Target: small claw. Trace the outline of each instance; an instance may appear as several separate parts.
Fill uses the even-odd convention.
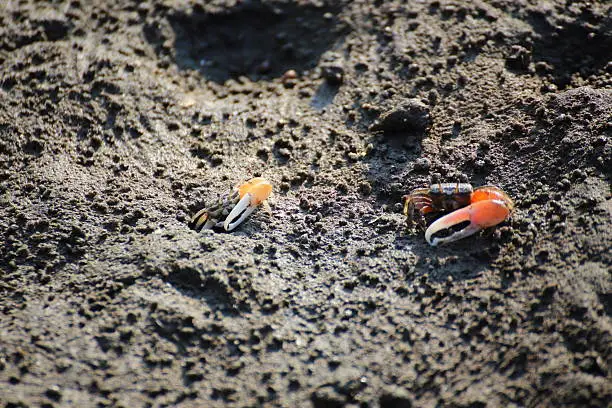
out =
[[[199,232],[203,225],[205,229],[207,224],[209,220],[210,221],[208,218],[208,212],[206,208],[204,208],[200,210],[190,219],[189,226]]]
[[[222,225],[222,223],[217,223],[214,219],[210,217],[209,209],[205,208],[197,212],[192,218],[189,224],[191,228],[197,231],[202,231],[207,229],[211,229],[214,227],[218,227]]]
[[[211,229],[214,227],[218,227],[220,223],[216,222],[213,220],[208,220],[199,230],[200,231]]]
[[[201,210],[193,216],[189,224],[192,229],[199,232],[205,230],[211,229],[215,227],[222,227],[224,223],[215,221],[214,219],[210,218],[206,208]]]
[[[505,201],[501,200],[485,200],[475,202],[468,206],[457,210],[437,220],[429,226],[425,233],[425,238],[430,245],[434,246],[451,242],[470,236],[485,228],[494,226],[504,221],[510,214],[511,210]],[[445,237],[437,237],[431,238],[434,234],[465,222],[469,222],[469,225]]]

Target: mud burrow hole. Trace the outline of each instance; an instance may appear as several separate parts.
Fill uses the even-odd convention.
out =
[[[310,4],[290,3],[270,3],[251,1],[241,3],[233,8],[216,12],[210,12],[197,5],[189,12],[177,12],[168,17],[175,38],[173,54],[175,62],[180,69],[198,70],[206,79],[221,83],[231,78],[246,76],[255,81],[279,77],[290,68],[300,72],[314,67],[322,54],[333,46],[341,39],[344,27],[337,17],[338,10],[335,6],[323,7]]]
[[[535,67],[538,71],[542,70],[550,75],[558,87],[563,88],[570,84],[572,75],[577,73],[585,78],[598,72],[606,67],[612,58],[612,16],[597,16],[585,11],[578,19],[561,24],[553,25],[540,14],[533,14],[528,19],[537,34],[533,46],[533,58],[535,63],[541,62]]]

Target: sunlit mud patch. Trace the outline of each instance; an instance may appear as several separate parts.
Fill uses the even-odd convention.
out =
[[[228,79],[246,75],[253,81],[278,77],[290,69],[300,71],[313,68],[321,55],[336,44],[343,37],[344,25],[338,21],[336,14],[337,10],[332,7],[319,7],[312,5],[269,3],[250,1],[230,9],[219,12],[209,12],[197,6],[188,13],[175,14],[169,18],[175,37],[175,62],[182,69],[191,69],[198,70],[208,79],[221,83]]]

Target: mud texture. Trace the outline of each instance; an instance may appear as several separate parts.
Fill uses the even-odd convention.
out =
[[[71,0],[7,0],[0,3],[0,407],[206,407],[229,406],[342,407],[607,407],[612,398],[612,201],[611,197],[612,71],[612,9],[608,1],[442,1]],[[429,247],[420,231],[406,230],[401,196],[434,180],[500,185],[517,203],[512,219],[475,237],[440,248]],[[233,233],[191,231],[187,225],[192,214],[242,181],[261,174],[275,184],[270,213],[259,210]]]

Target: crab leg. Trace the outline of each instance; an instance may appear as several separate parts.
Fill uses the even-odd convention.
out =
[[[272,185],[264,179],[258,177],[250,180],[239,187],[240,200],[238,202],[232,209],[224,221],[223,226],[226,231],[231,231],[246,219],[256,208],[260,204],[268,198],[272,190]]]
[[[425,233],[425,238],[430,245],[434,246],[451,242],[461,239],[474,234],[483,229],[494,226],[502,222],[510,215],[511,209],[504,200],[492,199],[494,200],[484,200],[475,202],[468,206],[457,210],[437,220],[429,226]],[[435,234],[465,222],[470,222],[466,227],[450,234],[444,237],[431,237]]]

